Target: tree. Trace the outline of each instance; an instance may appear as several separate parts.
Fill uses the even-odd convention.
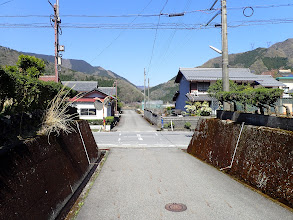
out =
[[[45,70],[45,63],[44,61],[33,56],[25,55],[21,54],[23,55],[20,55],[16,64],[16,65],[18,68],[20,73],[24,74],[22,75],[27,75],[31,77],[38,78],[39,78],[39,76],[43,75],[43,74]]]
[[[243,104],[245,109],[246,107],[246,97],[243,91],[253,88],[248,85],[243,84],[239,85],[234,82],[231,80],[229,80],[229,92],[224,92],[223,89],[222,84],[222,80],[217,80],[215,84],[211,85],[208,90],[208,92],[211,97],[216,98],[222,105],[224,101],[229,103],[234,107],[234,111],[237,111],[237,107],[236,103],[239,102]]]
[[[264,114],[264,109],[267,109],[270,115],[270,107],[276,107],[276,101],[279,99],[283,92],[282,89],[263,88],[265,87],[254,88],[244,85],[238,85],[230,82],[230,92],[223,92],[220,80],[210,87],[208,91],[210,96],[218,99],[221,103],[225,102],[234,103],[234,111],[236,111],[236,103],[240,103],[244,106],[244,110],[246,113],[246,107],[248,103],[260,109],[261,114]]]

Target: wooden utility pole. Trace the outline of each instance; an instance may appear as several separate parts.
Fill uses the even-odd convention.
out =
[[[118,81],[116,79],[116,114],[118,114],[118,110],[117,106],[119,105],[117,105],[118,101],[118,88],[117,90],[118,84],[117,86]]]
[[[149,89],[149,77],[148,80],[148,103],[150,109],[150,102]]]
[[[59,0],[56,0],[56,4],[54,4],[54,12],[55,16],[54,17],[54,21],[55,39],[55,81],[58,82],[59,80],[58,66],[59,52],[59,48],[58,50],[59,44],[59,35],[58,31],[60,19],[59,14]]]
[[[145,89],[146,85],[146,80],[145,67],[144,70],[144,105],[143,110],[145,110],[146,105],[146,101],[145,97],[146,93],[146,87]]]
[[[59,16],[59,0],[56,0],[56,2],[54,5],[48,0],[49,4],[53,7],[54,11],[54,17],[52,20],[54,23],[55,41],[55,78],[55,82],[59,82],[59,69],[61,65],[61,57],[59,56],[59,52],[62,51],[64,51],[64,46],[60,46],[59,43],[59,31],[60,27],[59,26],[61,22],[61,20]]]
[[[222,75],[223,91],[229,92],[229,69],[228,64],[229,66],[228,55],[228,49],[227,30],[227,11],[226,0],[221,0],[222,10],[222,53]],[[224,102],[223,105],[223,109],[226,110],[230,110],[229,104],[226,102]]]

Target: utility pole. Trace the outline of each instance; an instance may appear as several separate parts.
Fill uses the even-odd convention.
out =
[[[228,49],[227,30],[227,11],[226,0],[221,0],[222,8],[222,32],[222,75],[223,91],[228,92],[229,90],[229,71],[228,64],[229,66],[228,55]],[[224,101],[223,105],[223,109],[226,110],[230,110],[230,107],[228,103]]]
[[[117,91],[118,84],[117,86],[118,81],[116,79],[116,112],[118,115],[117,101],[118,103],[118,89]]]
[[[59,44],[59,34],[61,20],[59,16],[59,0],[56,0],[56,2],[54,5],[48,0],[49,4],[53,7],[54,11],[54,17],[52,20],[54,23],[55,41],[55,78],[55,82],[59,82],[59,70],[61,66],[61,61],[62,63],[61,57],[59,54],[60,51],[64,51],[64,46],[60,45]]]
[[[59,0],[56,0],[56,4],[54,4],[54,13],[55,11],[54,21],[55,39],[55,79],[57,83],[59,80],[58,66],[59,52],[58,48],[59,46],[59,35],[58,31],[60,19],[59,14]]]
[[[148,80],[148,99],[149,109],[150,107],[150,103],[149,90],[149,77]]]
[[[145,110],[146,105],[146,101],[145,97],[146,93],[146,87],[145,89],[146,85],[146,78],[145,67],[144,70],[144,106],[143,110]]]

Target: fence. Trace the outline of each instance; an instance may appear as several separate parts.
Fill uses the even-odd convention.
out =
[[[172,123],[174,131],[175,130],[184,130],[185,128],[186,123],[190,123],[191,126],[190,129],[195,129],[195,128],[200,117],[199,116],[195,116],[177,117],[174,116],[170,117],[162,117],[161,114],[154,112],[150,110],[146,109],[144,112],[144,118],[151,123],[155,125],[160,129],[167,125],[169,125]]]

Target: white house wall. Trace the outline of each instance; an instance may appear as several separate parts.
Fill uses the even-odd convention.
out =
[[[90,120],[99,119],[103,119],[103,110],[96,110],[96,115],[81,115],[81,109],[95,109],[94,104],[92,103],[75,103],[75,107],[77,108],[77,111],[79,114],[80,119]],[[111,115],[111,108],[105,106],[104,109],[104,117],[112,116]]]

